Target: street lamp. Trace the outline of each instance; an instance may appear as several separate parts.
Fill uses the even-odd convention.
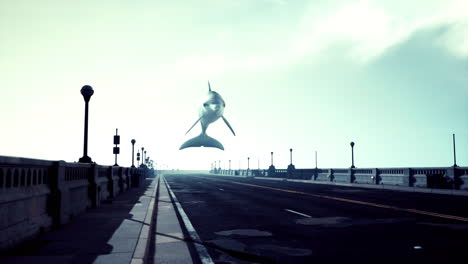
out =
[[[291,172],[295,170],[295,167],[292,162],[292,153],[293,149],[291,147],[290,150],[290,165],[288,165],[288,172]]]
[[[140,164],[144,165],[144,147],[142,147],[141,150],[141,157],[142,163]]]
[[[131,140],[132,146],[132,165],[133,169],[135,167],[134,164],[134,144],[135,146],[136,140],[134,139]]]
[[[144,160],[146,165],[148,162],[147,153],[146,155],[147,151],[145,149],[144,154]]]
[[[456,163],[456,149],[455,138],[455,134],[453,134],[453,149],[454,159],[454,163],[453,167],[458,167],[458,165]]]
[[[273,161],[273,154],[275,153],[271,152],[271,164],[268,169],[269,172],[268,172],[270,176],[274,174],[275,172],[275,167]]]
[[[231,160],[229,160],[229,171],[231,171]]]
[[[248,166],[247,170],[251,169],[250,168],[249,165],[250,157],[246,158],[248,159]]]
[[[351,168],[355,168],[354,163],[354,147],[355,143],[354,142],[350,142],[350,144],[352,152],[352,164]]]
[[[317,170],[317,151],[315,151],[315,167]]]
[[[293,149],[291,147],[290,152],[290,165],[292,165],[292,153]]]
[[[89,101],[94,92],[91,86],[87,85],[84,85],[80,91],[84,99],[85,103],[85,108],[84,139],[84,151],[83,156],[79,160],[80,163],[92,163],[92,162],[91,158],[87,155],[88,145],[88,117]]]

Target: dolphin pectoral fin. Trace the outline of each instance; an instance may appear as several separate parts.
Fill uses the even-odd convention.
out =
[[[201,116],[192,126],[185,134],[185,135],[189,133],[192,128],[201,120]]]
[[[204,133],[202,133],[202,134],[183,143],[179,149],[180,150],[191,147],[203,147],[201,146],[208,147],[217,148],[223,150],[224,150],[224,148],[222,144],[217,140],[211,137],[210,137]]]
[[[223,115],[222,118],[223,119],[225,123],[229,128],[235,137],[235,135],[236,135],[233,129],[227,120]]]

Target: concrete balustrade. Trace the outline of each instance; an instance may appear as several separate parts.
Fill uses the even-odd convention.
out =
[[[377,185],[388,185],[427,188],[433,188],[463,190],[468,190],[468,167],[428,167],[426,168],[353,168],[341,169],[337,168],[323,169],[295,169],[288,171],[287,169],[261,170],[239,170],[234,172],[234,175],[246,176],[281,178],[298,179],[327,182],[346,183],[372,184]],[[211,170],[211,173],[227,175],[232,175],[229,170],[218,170]]]
[[[70,163],[62,161],[51,161],[0,156],[0,250],[6,249],[32,238],[41,233],[67,223],[75,216],[84,212],[89,208],[99,207],[102,202],[109,202],[117,195],[127,190],[131,187],[139,187],[150,172],[146,167],[140,168],[127,168],[112,166],[101,166],[96,164]]]

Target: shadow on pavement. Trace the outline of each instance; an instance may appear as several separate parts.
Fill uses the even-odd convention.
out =
[[[125,192],[120,194],[109,203],[103,203],[99,208],[89,209],[84,213],[77,216],[68,223],[55,230],[48,232],[5,253],[0,256],[0,263],[6,264],[13,263],[75,263],[79,264],[98,263],[130,263],[139,237],[149,203],[152,197],[152,179],[147,179],[141,188],[132,188]]]

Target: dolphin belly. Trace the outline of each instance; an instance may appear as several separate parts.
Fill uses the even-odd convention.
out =
[[[180,150],[191,147],[208,147],[217,148],[223,150],[224,150],[224,148],[222,144],[217,140],[207,135],[207,134],[203,132],[198,136],[191,139],[190,139],[184,143],[183,143],[179,149]]]

